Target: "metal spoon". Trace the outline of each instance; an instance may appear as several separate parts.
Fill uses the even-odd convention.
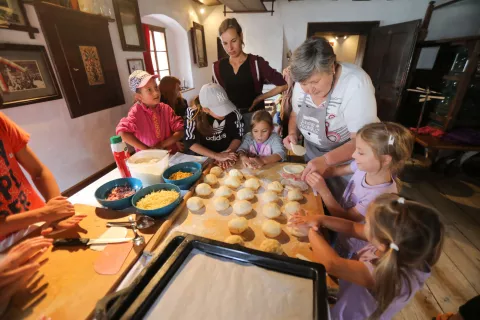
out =
[[[148,216],[142,215],[140,215],[134,223],[135,223],[136,227],[140,230],[151,227],[155,224],[155,220],[152,218]],[[106,226],[109,227],[131,227],[132,223],[128,222],[124,221],[126,222],[107,222]]]
[[[131,221],[131,227],[133,231],[135,236],[133,240],[132,240],[135,246],[140,246],[144,244],[145,242],[145,238],[137,233],[138,230],[134,219],[130,214],[129,219],[130,223]]]

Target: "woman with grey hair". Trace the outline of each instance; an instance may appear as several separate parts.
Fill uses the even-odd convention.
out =
[[[336,61],[336,56],[330,43],[324,38],[309,38],[294,52],[290,66],[290,72],[295,84],[292,97],[292,111],[288,125],[288,135],[284,140],[285,147],[291,150],[291,143],[296,144],[298,139],[298,129],[304,137],[307,151],[305,158],[308,164],[303,173],[302,179],[306,179],[309,174],[314,171],[323,174],[328,167],[350,160],[355,148],[355,136],[357,131],[366,124],[378,121],[374,88],[370,78],[364,70],[353,64]],[[331,187],[336,197],[340,196],[346,183],[339,181],[340,185]]]

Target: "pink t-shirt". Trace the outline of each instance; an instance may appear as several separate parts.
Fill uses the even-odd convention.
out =
[[[331,320],[363,320],[368,318],[377,308],[377,302],[368,289],[359,285],[342,280],[339,280],[339,286],[340,288],[337,302],[331,310]],[[426,271],[422,271],[414,269],[404,273],[409,277],[403,280],[400,294],[396,297],[381,316],[378,320],[389,320],[406,305],[415,294],[419,290],[430,275],[430,268],[426,265],[425,267]],[[375,261],[379,258],[375,255],[376,249],[373,245],[369,244],[359,251],[353,258],[359,261],[363,262],[373,276],[375,267]],[[411,292],[409,295],[409,287],[407,281],[410,281],[411,288]]]
[[[160,103],[154,108],[148,108],[143,104],[137,102],[130,110],[127,117],[122,118],[116,128],[116,134],[123,132],[133,133],[137,139],[146,145],[152,147],[172,136],[174,132],[183,131],[184,126],[182,117],[176,115],[172,108],[168,104]],[[176,145],[172,145],[169,149],[171,153],[175,153],[178,150]]]
[[[351,168],[354,173],[345,190],[340,203],[343,209],[347,210],[354,207],[358,212],[364,216],[366,215],[369,204],[378,196],[385,193],[397,193],[398,189],[394,178],[391,182],[373,186],[368,185],[366,181],[366,172],[359,170],[355,161],[352,161],[350,165]],[[354,238],[349,238],[341,234],[340,234],[336,242],[335,247],[336,252],[343,258],[349,258],[356,252],[367,245],[367,242]]]

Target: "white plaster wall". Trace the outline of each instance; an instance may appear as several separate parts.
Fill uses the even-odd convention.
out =
[[[359,40],[359,35],[352,35],[347,37],[347,39],[342,38],[336,39],[332,36],[326,36],[327,40],[334,43],[334,52],[338,61],[344,62],[355,63],[357,52]]]
[[[114,161],[110,150],[109,137],[115,134],[115,128],[120,118],[126,115],[131,104],[133,96],[129,94],[128,79],[127,58],[143,58],[142,54],[138,52],[124,52],[121,47],[117,26],[115,22],[109,24],[109,29],[123,91],[125,96],[126,104],[77,118],[71,119],[65,100],[63,99],[1,110],[3,112],[31,135],[30,146],[44,163],[51,169],[63,191],[108,165]],[[43,34],[35,34],[35,39],[30,39],[27,33],[0,29],[0,36],[1,42],[41,45],[46,46]],[[32,5],[26,5],[27,15],[32,25],[40,29],[39,21]]]

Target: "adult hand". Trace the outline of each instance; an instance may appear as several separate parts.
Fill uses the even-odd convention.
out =
[[[326,169],[329,167],[324,156],[322,156],[313,159],[309,161],[304,171],[303,171],[301,179],[305,180],[307,175],[314,171],[318,172],[321,176],[322,175],[324,174]]]
[[[322,193],[325,188],[328,188],[324,179],[318,172],[313,171],[306,176],[305,180],[310,187],[320,193]]]
[[[41,231],[41,235],[45,236],[49,234],[54,231],[62,231],[70,229],[75,227],[88,215],[74,215],[66,219],[62,220],[61,220],[53,224],[44,230]]]
[[[250,112],[252,112],[253,111],[255,106],[262,101],[262,100],[257,97],[258,98],[253,99],[255,100],[253,101],[251,107],[247,110]]]
[[[283,143],[286,149],[287,148],[288,150],[292,150],[291,148],[291,144],[297,144],[298,142],[298,138],[296,134],[289,134],[288,136],[283,139]]]
[[[58,196],[49,200],[46,204],[43,211],[43,218],[42,216],[43,221],[50,222],[62,219],[71,216],[75,214],[74,206],[63,196]]]
[[[323,218],[321,215],[308,215],[305,210],[301,209],[301,210],[297,212],[292,215],[291,216],[288,221],[288,225],[296,227],[299,226],[304,226],[312,228],[317,231],[322,226],[321,222]]]

